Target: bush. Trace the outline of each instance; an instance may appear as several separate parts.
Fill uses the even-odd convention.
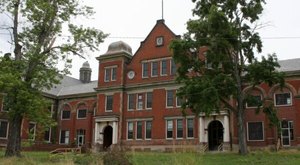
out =
[[[129,165],[133,164],[129,161],[130,159],[130,158],[124,151],[120,151],[120,150],[115,149],[110,151],[109,151],[104,155],[103,160],[104,165]]]

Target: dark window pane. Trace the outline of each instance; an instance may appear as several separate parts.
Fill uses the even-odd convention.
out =
[[[142,63],[143,70],[142,73],[142,77],[148,77],[148,70],[149,72],[148,67],[148,63]]]
[[[152,62],[152,75],[150,76],[157,76],[158,74],[158,62]]]
[[[142,139],[142,121],[138,121],[137,124],[137,139]]]
[[[276,105],[289,105],[291,104],[291,100],[290,93],[284,93],[280,94],[275,94],[275,97]]]
[[[146,105],[147,103],[146,108],[152,108],[152,99],[153,95],[152,97],[152,92],[148,92],[147,95],[147,99],[146,97],[147,100],[147,102]]]
[[[168,90],[167,93],[167,107],[172,107],[173,105],[173,99],[174,91],[172,90]]]
[[[134,98],[135,94],[129,94],[128,97],[128,109],[135,109],[135,96]]]
[[[109,95],[111,96],[106,96],[106,110],[108,111],[112,111],[113,107],[113,96]]]
[[[187,119],[187,137],[190,137],[188,138],[193,137],[194,137],[193,126],[194,128],[194,123],[193,119]]]
[[[46,128],[45,132],[44,133],[44,141],[48,141],[46,142],[50,141],[50,128]]]
[[[249,122],[248,125],[248,139],[251,140],[263,140],[263,127],[262,122]]]
[[[182,119],[178,119],[177,122],[177,138],[182,138],[183,136],[183,120]]]
[[[171,120],[167,120],[167,138],[172,138],[173,136],[173,121]]]
[[[151,136],[152,132],[152,121],[146,121],[146,139],[150,139],[152,135]]]
[[[86,118],[87,112],[87,110],[85,109],[81,109],[79,110],[78,111],[78,118]]]
[[[111,68],[106,68],[105,71],[105,77],[104,81],[106,82],[110,81]]]
[[[70,111],[68,110],[63,110],[62,113],[62,119],[69,119],[70,117]]]
[[[161,63],[161,75],[166,75],[167,73],[167,60],[162,60]]]
[[[7,138],[8,123],[7,121],[0,121],[0,137],[3,138]]]
[[[112,80],[116,80],[117,72],[117,68],[112,68],[112,72],[111,70],[112,73],[111,78]]]
[[[127,133],[127,139],[133,139],[133,122],[128,122]]]
[[[173,59],[171,61],[171,75],[175,75],[176,73],[176,65]]]

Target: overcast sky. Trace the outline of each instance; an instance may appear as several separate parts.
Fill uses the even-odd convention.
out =
[[[157,20],[162,18],[162,0],[109,0],[103,1],[85,0],[86,3],[94,8],[96,13],[91,20],[76,19],[76,22],[95,27],[110,35],[99,48],[100,50],[89,54],[86,59],[73,58],[73,68],[71,69],[72,77],[79,78],[79,69],[84,61],[88,61],[92,68],[92,79],[96,81],[98,72],[98,61],[94,58],[105,53],[110,43],[121,40],[127,43],[132,47],[133,53],[135,53],[139,46],[140,42],[144,40],[156,23]],[[263,39],[263,54],[276,53],[280,61],[281,60],[295,58],[299,58],[300,54],[298,48],[300,45],[300,12],[299,8],[300,4],[300,0],[287,0],[283,1],[275,0],[266,0],[267,2],[264,12],[261,18],[261,23],[267,23],[270,25],[259,31],[261,36]],[[166,25],[177,35],[181,35],[186,32],[186,22],[193,16],[191,11],[194,7],[194,4],[189,0],[164,0],[164,17]],[[0,32],[0,51],[4,52],[8,50],[7,45],[5,49],[1,48],[6,42],[6,37]]]

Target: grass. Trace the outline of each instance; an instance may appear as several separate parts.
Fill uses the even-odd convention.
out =
[[[134,152],[128,153],[130,157],[132,163],[138,165],[170,165],[183,165],[181,164],[190,165],[244,165],[242,164],[249,165],[300,165],[300,151],[293,151],[281,151],[276,153],[272,152],[262,151],[252,152],[246,156],[241,156],[235,153],[171,153],[149,152]],[[51,155],[47,152],[23,152],[23,158],[4,158],[4,152],[0,150],[0,165],[4,164],[5,165],[48,165],[52,164],[63,165],[98,165],[102,164],[103,153],[91,154],[73,154]]]

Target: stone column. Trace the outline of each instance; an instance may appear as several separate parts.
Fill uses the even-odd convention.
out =
[[[229,142],[230,141],[230,137],[229,124],[229,117],[226,115],[224,115],[224,142]]]
[[[205,129],[204,131],[205,125],[204,120],[202,116],[200,116],[199,121],[199,137],[200,143],[206,142],[205,139]]]
[[[117,136],[118,138],[117,134],[118,130],[117,126],[116,122],[117,123],[115,120],[112,124],[113,124],[112,128],[113,126],[113,132],[112,133],[113,135],[112,144],[117,144]]]

